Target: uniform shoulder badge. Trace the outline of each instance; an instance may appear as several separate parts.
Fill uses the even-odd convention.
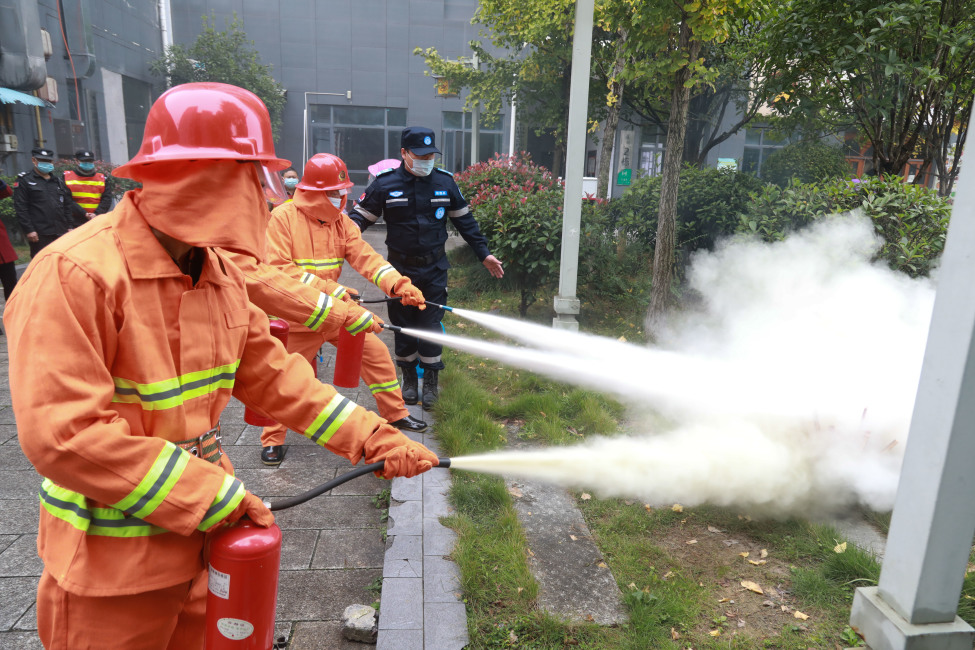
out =
[[[17,174],[17,177],[21,177],[26,175],[28,172],[26,171],[24,171]]]
[[[453,177],[452,173],[442,168],[438,167],[434,170],[440,172],[449,176]]]

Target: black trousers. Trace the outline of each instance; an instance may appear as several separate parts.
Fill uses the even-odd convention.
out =
[[[394,351],[397,365],[404,367],[416,366],[418,357],[421,368],[432,370],[442,370],[442,345],[396,332],[394,336]],[[442,260],[424,267],[415,267],[399,264],[392,264],[397,271],[410,278],[413,284],[421,290],[427,300],[440,304],[447,304],[447,269],[446,260]],[[396,326],[442,333],[441,321],[445,310],[428,306],[423,310],[391,301],[388,305],[388,314],[390,322]]]
[[[59,238],[60,235],[52,235],[38,234],[38,242],[28,242],[32,259],[45,247]]]
[[[2,283],[4,297],[5,301],[9,299],[11,293],[16,285],[18,277],[15,265],[15,261],[4,263],[0,263],[0,283]]]

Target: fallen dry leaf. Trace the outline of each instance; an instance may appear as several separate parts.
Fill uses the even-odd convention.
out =
[[[647,504],[644,504],[644,509],[648,511],[648,512],[652,511],[652,509],[649,503],[645,503]]]
[[[725,531],[715,527],[709,525],[707,528],[708,531],[712,533],[721,533],[725,532]]]
[[[535,555],[531,549],[527,549],[527,551],[530,557],[534,557]]]
[[[636,584],[632,582],[630,583],[629,583],[627,587],[632,590],[636,590],[637,588]]]
[[[511,643],[517,643],[518,639],[518,637],[513,631],[509,631],[508,640]]]
[[[663,580],[666,580],[673,576],[673,572],[671,571],[667,571],[662,577]]]
[[[520,498],[524,496],[521,490],[514,486],[508,488],[508,493],[515,498]]]
[[[685,542],[688,545],[692,545],[697,544],[697,540],[696,539],[692,539]]]
[[[588,493],[586,493],[585,492],[580,495],[580,499],[585,501],[586,500],[590,500],[592,496]]]
[[[710,636],[715,637],[717,637],[721,635],[721,631],[720,629],[716,629],[709,632]]]
[[[670,632],[671,634],[672,640],[677,640],[681,638],[681,635],[672,627]]]
[[[835,553],[839,554],[844,552],[847,548],[847,542],[842,542],[844,543],[837,544],[833,549]]]
[[[683,507],[679,504],[675,503],[672,507],[672,511],[679,513],[683,513]]]
[[[597,567],[602,568],[608,568],[608,565],[604,562],[599,562],[597,565]]]
[[[730,600],[728,597],[719,599],[718,603],[722,603],[729,602]]]
[[[744,628],[746,624],[744,620],[742,619],[738,619],[737,623],[737,627],[740,628]]]
[[[634,501],[632,500],[624,500],[624,504],[628,506],[631,505],[633,505]]]
[[[757,583],[750,581],[741,581],[741,586],[755,593],[764,595],[764,591],[762,589]]]
[[[569,536],[572,541],[577,541],[578,538],[574,535],[570,534]]]
[[[739,553],[738,555],[744,558],[745,558],[749,557],[750,553],[746,551]]]
[[[803,620],[807,620],[809,617],[809,615],[803,613],[797,610],[793,613],[793,616],[797,619]]]
[[[770,600],[764,600],[762,604],[763,606],[770,607],[774,606],[774,603]]]
[[[521,593],[524,589],[523,587],[517,587],[517,593]]]
[[[762,559],[764,560],[748,560],[748,563],[753,564],[751,565],[759,566],[763,565],[767,563],[767,560]]]
[[[767,549],[761,549],[760,553],[760,557],[762,558],[766,558],[768,557],[768,553]]]
[[[790,610],[791,609],[787,606],[785,605],[781,605],[780,608],[782,612],[789,612]]]

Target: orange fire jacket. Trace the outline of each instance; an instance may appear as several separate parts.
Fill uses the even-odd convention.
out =
[[[402,276],[362,238],[360,229],[343,212],[332,218],[322,217],[322,221],[305,215],[292,201],[279,206],[272,211],[267,234],[267,249],[268,263],[279,268],[289,275],[339,299],[346,294],[346,288],[337,282],[345,261],[364,277],[368,279],[387,295],[392,296],[394,286]]]
[[[231,512],[245,495],[226,455],[215,465],[196,457],[172,443],[196,437],[216,426],[231,395],[355,463],[383,421],[316,380],[308,363],[270,336],[267,316],[248,301],[241,271],[217,249],[206,249],[202,273],[196,285],[176,267],[128,196],[107,218],[65,235],[33,260],[6,307],[4,319],[9,339],[11,391],[21,447],[43,479],[37,548],[47,570],[67,591],[88,596],[119,595],[149,591],[188,581],[202,571],[204,532]]]

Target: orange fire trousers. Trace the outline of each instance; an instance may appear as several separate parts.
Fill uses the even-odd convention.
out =
[[[370,388],[376,401],[379,415],[389,422],[394,422],[409,415],[402,397],[402,392],[397,379],[396,368],[391,359],[388,347],[373,333],[366,333],[361,366],[361,377]],[[336,346],[338,342],[338,334],[333,338],[324,339],[321,333],[291,330],[288,335],[287,348],[289,352],[299,354],[315,367],[314,358],[324,341]],[[263,447],[284,445],[288,428],[279,424],[263,428],[261,442]]]
[[[88,649],[111,650],[202,650],[204,645],[208,573],[205,569],[191,581],[164,589],[130,595],[96,597],[82,596],[65,591],[45,569],[40,579],[37,596],[37,625],[40,638],[46,650],[77,650]]]

